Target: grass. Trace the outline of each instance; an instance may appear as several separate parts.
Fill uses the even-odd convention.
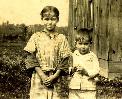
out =
[[[7,44],[2,45],[0,48],[1,53],[0,62],[0,90],[1,94],[0,92],[0,98],[5,99],[3,98],[8,99],[17,99],[21,98],[24,99],[21,97],[28,97],[30,83],[30,79],[28,75],[26,70],[25,69],[23,58],[23,54],[22,49],[23,49],[23,45],[18,44],[18,45],[13,43],[13,47],[12,45],[11,47],[12,44],[7,43]]]
[[[1,53],[0,58],[0,99],[29,99],[29,95],[30,81],[30,75],[28,71],[26,71],[24,62],[23,53],[23,48],[25,44],[24,42],[18,43],[4,43],[0,44],[1,45],[0,50]],[[102,81],[98,83],[98,87],[97,94],[98,99],[121,99],[122,97],[122,85],[120,85],[120,87],[116,85],[115,86],[111,84],[116,84],[118,83],[110,82],[106,82]]]

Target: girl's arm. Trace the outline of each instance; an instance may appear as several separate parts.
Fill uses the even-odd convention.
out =
[[[68,74],[67,70],[68,72],[68,69],[69,65],[68,67],[69,63],[68,65],[69,57],[65,57],[67,58],[61,59],[60,64],[59,62],[57,69],[56,67],[57,70],[55,74],[48,77],[49,78],[45,81],[45,85],[46,83],[47,85],[52,83],[55,79],[62,75]]]
[[[37,59],[36,58],[34,54],[35,53],[30,53],[25,51],[24,54],[25,54],[24,59],[25,57],[25,63],[26,69],[34,69],[37,73],[39,76],[41,80],[42,78],[43,83],[47,86],[49,86],[45,84],[46,79],[47,81],[48,76],[45,75],[40,66]]]
[[[59,77],[59,76],[61,72],[61,70],[57,70],[55,74],[53,75],[54,77],[54,79]]]
[[[72,58],[71,56],[67,56],[67,57],[61,59],[60,63],[58,65],[57,70],[61,70],[61,74],[64,75],[70,74],[69,73],[69,67],[72,67],[72,60],[71,62]]]
[[[35,71],[37,72],[39,76],[42,80],[44,83],[47,77],[44,73],[40,67],[35,67]]]
[[[58,78],[61,72],[61,70],[57,70],[55,74],[54,75],[50,75],[50,76],[46,78],[48,79],[45,79],[44,83],[46,86],[50,86],[55,79]]]

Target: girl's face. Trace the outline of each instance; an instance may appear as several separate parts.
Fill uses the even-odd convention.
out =
[[[85,39],[81,41],[77,41],[76,43],[76,47],[77,49],[80,53],[81,54],[83,55],[89,53],[90,49],[90,42],[86,39]]]
[[[48,31],[53,31],[55,28],[58,21],[58,19],[55,15],[55,13],[51,12],[50,13],[48,12],[46,13],[45,13],[42,19],[44,26],[44,28]]]

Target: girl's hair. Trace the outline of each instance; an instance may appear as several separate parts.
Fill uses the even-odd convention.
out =
[[[52,6],[47,6],[45,7],[44,7],[40,14],[42,19],[44,17],[44,13],[49,12],[54,12],[56,17],[57,17],[59,21],[59,11],[56,7]]]
[[[75,43],[76,42],[80,41],[78,42],[85,41],[87,38],[88,41],[88,43],[89,41],[91,45],[92,41],[92,37],[90,35],[90,31],[92,31],[85,28],[82,29],[79,29],[77,32],[75,39]]]

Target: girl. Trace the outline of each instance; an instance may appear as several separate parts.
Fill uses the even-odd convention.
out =
[[[29,53],[28,55],[25,62],[26,62],[26,67],[29,68],[34,68],[34,69],[31,80],[30,97],[30,99],[59,99],[63,97],[64,97],[63,99],[65,99],[65,98],[66,97],[61,95],[61,94],[64,88],[61,86],[63,86],[62,79],[66,77],[63,76],[66,74],[66,70],[68,69],[68,61],[70,53],[70,51],[68,43],[64,35],[62,34],[57,33],[55,29],[56,25],[59,20],[59,12],[57,8],[52,6],[48,6],[44,7],[40,14],[41,16],[42,21],[44,25],[44,29],[43,31],[34,33],[29,40],[24,50],[32,54],[30,55]],[[36,57],[37,60],[34,59],[34,57]],[[36,56],[33,54],[36,53]]]
[[[76,39],[76,49],[73,54],[73,66],[71,70],[75,72],[73,72],[73,77],[71,79],[69,87],[70,89],[69,95],[69,99],[95,99],[96,97],[96,90],[95,92],[96,88],[95,83],[92,79],[95,75],[99,73],[99,63],[96,55],[91,51],[90,50],[91,39],[90,37],[87,29],[81,29],[77,32]]]

